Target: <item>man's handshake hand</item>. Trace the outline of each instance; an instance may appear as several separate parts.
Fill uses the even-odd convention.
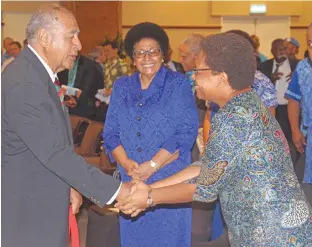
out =
[[[121,189],[120,190],[116,199],[118,202],[124,199],[128,196],[134,192],[136,187],[134,185],[136,184],[133,182],[125,182],[127,183],[122,183]]]
[[[131,217],[135,217],[144,210],[149,207],[148,202],[147,204],[148,197],[148,193],[150,189],[150,187],[142,182],[132,182],[132,186],[131,187],[128,191],[129,191],[129,195],[124,197],[118,198],[117,197],[118,203],[114,206],[116,207],[124,213],[127,214],[131,215]],[[128,186],[130,185],[125,185]]]

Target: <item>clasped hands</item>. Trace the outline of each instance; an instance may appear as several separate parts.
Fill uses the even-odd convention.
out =
[[[150,165],[150,161],[147,161],[139,165],[136,161],[129,159],[123,164],[127,172],[128,176],[132,177],[132,181],[128,183],[123,183],[122,187],[119,194],[117,198],[118,203],[115,206],[123,212],[123,213],[131,215],[133,217],[135,217],[149,206],[147,203],[148,196],[148,192],[151,187],[147,185],[142,181],[145,181],[157,171]]]
[[[151,177],[157,170],[166,165],[178,159],[179,155],[178,149],[173,155],[169,154],[168,159],[165,159],[164,164],[160,166],[156,167],[152,167],[151,161],[147,161],[139,165],[135,160],[129,159],[123,162],[122,166],[126,169],[128,176],[132,177],[132,181],[129,183],[123,183],[121,190],[117,198],[118,203],[115,206],[123,212],[123,213],[131,215],[132,217],[136,217],[140,213],[150,206],[152,206],[148,204],[148,197],[149,191],[153,185],[148,185],[144,183],[147,179]]]
[[[145,181],[156,172],[155,168],[154,168],[150,165],[150,161],[147,161],[139,165],[136,161],[129,159],[128,159],[124,165],[124,167],[126,170],[128,176],[132,177],[133,180],[144,181]]]
[[[120,191],[118,195],[117,200],[118,201],[115,205],[116,209],[117,208],[125,214],[131,215],[131,217],[135,217],[139,215],[140,213],[150,206],[147,202],[148,198],[148,193],[150,189],[150,186],[139,180],[131,180],[133,181],[127,183],[123,183]]]

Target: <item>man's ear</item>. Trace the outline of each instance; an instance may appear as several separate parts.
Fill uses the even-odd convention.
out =
[[[49,46],[51,39],[51,35],[43,29],[42,28],[38,31],[37,35],[37,39],[40,45],[43,47],[47,48]]]

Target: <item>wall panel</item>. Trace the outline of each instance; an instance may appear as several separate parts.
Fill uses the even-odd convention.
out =
[[[85,54],[89,53],[92,49],[96,45],[104,40],[106,36],[110,38],[114,38],[121,29],[121,2],[117,1],[72,1],[70,2],[61,2],[61,4],[72,10],[76,18],[81,31],[80,36],[81,41],[83,48],[81,53]]]

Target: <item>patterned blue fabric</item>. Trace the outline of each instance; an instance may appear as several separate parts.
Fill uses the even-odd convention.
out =
[[[187,77],[192,89],[193,94],[195,94],[195,82],[193,78],[194,72],[192,71],[187,71],[186,74]]]
[[[198,125],[198,115],[195,102],[189,82],[183,74],[161,67],[157,73],[148,89],[142,90],[138,72],[132,75],[119,78],[114,84],[113,90],[104,128],[104,145],[109,154],[120,144],[125,148],[128,157],[140,163],[150,160],[162,148],[172,153],[178,149],[180,153],[179,159],[162,168],[147,180],[149,184],[173,175],[190,164],[191,156],[191,149],[197,135]],[[123,247],[190,247],[191,235],[191,217],[192,213],[190,204],[183,205],[161,206],[148,210],[142,215],[133,220],[126,217],[120,216],[121,243]],[[118,165],[122,182],[131,180],[122,167]]]
[[[312,240],[312,210],[302,190],[294,172],[287,141],[278,123],[259,99],[254,91],[250,90],[249,92],[238,95],[220,109],[213,119],[209,139],[203,156],[201,160],[192,164],[201,166],[200,175],[192,180],[197,186],[193,200],[208,202],[215,199],[219,196],[223,215],[229,230],[229,238],[232,247],[249,246],[257,247],[264,246],[274,246],[278,247],[293,246],[311,246]]]
[[[295,70],[292,75],[291,82],[290,82],[285,94],[285,97],[292,99],[296,101],[301,102],[301,97],[302,97],[299,84],[299,78],[297,70]]]
[[[310,85],[309,84],[307,79],[310,73],[312,73],[312,66],[311,61],[309,58],[305,58],[305,59],[299,62],[292,76],[292,78],[288,88],[285,94],[285,97],[296,100],[296,101],[301,102],[303,94],[303,91],[307,96],[308,89],[304,89],[304,90],[301,88],[306,88]],[[303,106],[305,105],[301,103],[301,124],[300,128],[304,135],[306,136],[307,132],[306,125],[307,127],[309,121],[307,117],[307,108]]]
[[[252,87],[253,87],[256,92],[263,102],[265,106],[269,108],[272,107],[277,107],[278,103],[277,102],[277,92],[275,87],[269,78],[263,74],[263,73],[256,69],[254,83]],[[213,103],[210,104],[212,114],[212,118],[216,112],[217,114],[217,112],[219,108],[217,104]]]
[[[253,87],[257,94],[261,99],[265,106],[269,108],[271,107],[275,107],[278,105],[277,100],[277,94],[276,89],[270,79],[261,72],[257,70],[256,69],[255,76]],[[216,208],[213,214],[213,218],[211,234],[211,240],[215,240],[217,239],[223,234],[224,230],[224,225],[221,212],[219,203],[217,203]],[[211,121],[217,112],[219,108],[217,104],[213,103],[210,104],[211,112]]]
[[[303,99],[303,103],[302,101],[304,111],[306,114],[305,124],[306,124],[308,129],[307,138],[306,157],[306,161],[303,182],[312,184],[312,72],[311,72],[308,77],[305,84],[303,86],[302,84]]]
[[[309,149],[309,142],[311,144],[311,138],[312,138],[311,134],[308,134],[308,129],[312,124],[312,113],[311,115],[312,107],[312,78],[311,80],[312,74],[312,64],[310,58],[306,58],[299,62],[294,73],[293,74],[291,82],[284,96],[293,99],[301,103],[301,125],[300,127],[303,134],[307,136],[306,159],[305,169],[303,183],[312,183],[312,149],[310,145]]]
[[[265,106],[269,108],[272,107],[277,107],[278,103],[277,102],[277,92],[275,87],[269,78],[263,74],[263,73],[258,70],[256,70],[254,82],[253,87],[263,102]]]

